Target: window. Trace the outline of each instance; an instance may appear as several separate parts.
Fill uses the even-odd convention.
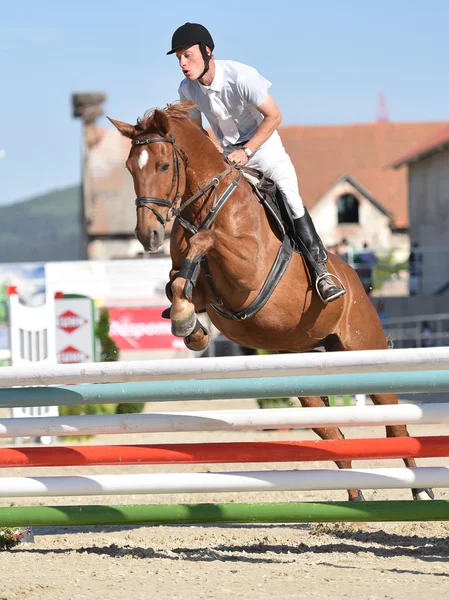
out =
[[[338,219],[338,224],[349,223],[359,223],[359,203],[356,197],[351,194],[343,194],[339,199],[337,203]]]

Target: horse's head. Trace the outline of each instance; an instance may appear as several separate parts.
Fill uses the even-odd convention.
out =
[[[137,222],[135,232],[145,251],[154,252],[158,250],[164,241],[164,233],[165,225],[177,201],[184,194],[185,184],[185,170],[187,159],[185,152],[177,145],[171,130],[169,119],[165,111],[157,110],[151,113],[147,114],[134,125],[114,120],[108,117],[121,134],[131,139],[131,148],[126,165],[133,178],[135,191],[137,196],[136,201]]]

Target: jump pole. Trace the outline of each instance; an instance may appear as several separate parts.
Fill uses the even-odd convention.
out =
[[[263,442],[240,442],[134,445],[50,446],[0,448],[0,468],[25,467],[46,467],[110,465],[163,464],[195,464],[298,462],[347,460],[369,460],[401,458],[427,458],[449,456],[449,436],[430,436],[411,438],[384,438],[333,440],[277,441]]]
[[[449,403],[435,403],[434,404],[416,405],[409,404],[357,407],[301,408],[230,410],[217,410],[203,411],[109,415],[90,415],[59,417],[43,417],[9,418],[0,419],[0,438],[22,437],[43,435],[54,436],[115,434],[129,434],[159,432],[226,431],[328,427],[336,426],[341,427],[374,426],[413,424],[449,424]]]
[[[149,402],[254,398],[269,398],[334,394],[444,392],[449,391],[449,370],[383,373],[368,373],[262,378],[227,379],[219,380],[137,382],[118,384],[111,383],[53,387],[9,388],[0,390],[0,408],[9,408],[17,406],[45,406],[56,405],[61,406],[87,404]]]
[[[0,527],[53,526],[112,525],[165,525],[239,523],[308,523],[331,522],[394,522],[417,521],[449,521],[449,500],[435,500],[430,502],[420,501],[387,501],[300,503],[258,503],[188,504],[112,505],[13,507],[0,508]]]
[[[184,472],[119,475],[59,476],[29,477],[1,477],[0,498],[21,497],[69,496],[186,493],[218,493],[231,492],[294,491],[363,489],[444,488],[449,487],[449,467],[417,467],[412,468],[358,469],[340,469],[257,471],[203,472],[188,473]]]
[[[0,372],[0,387],[91,383],[145,381],[199,379],[247,377],[261,377],[265,378],[302,375],[353,374],[363,372],[434,370],[449,370],[449,347],[382,350],[371,350],[324,353],[325,352],[281,355],[222,357],[164,360],[104,362],[79,364],[22,366],[18,367],[3,367]]]

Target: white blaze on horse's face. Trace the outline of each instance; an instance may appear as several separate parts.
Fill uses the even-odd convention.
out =
[[[140,169],[143,169],[146,164],[147,164],[149,157],[148,151],[145,149],[144,149],[139,156],[138,161],[138,165]]]

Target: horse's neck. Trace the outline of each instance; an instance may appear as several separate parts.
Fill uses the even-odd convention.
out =
[[[226,170],[228,166],[210,138],[190,123],[176,135],[181,140],[179,144],[188,155],[188,166],[185,173],[185,191],[183,201],[187,200],[202,190],[218,176]],[[212,187],[185,208],[185,215],[196,227],[202,222],[212,208],[216,197],[216,188]],[[218,195],[222,194],[231,180],[236,178],[237,173],[231,173],[218,184]]]
[[[210,138],[189,121],[176,132],[176,138],[180,140],[180,145],[188,155],[189,163],[186,172],[186,191],[183,199],[186,200],[199,192],[230,166],[224,162],[222,156]],[[240,220],[238,215],[245,215],[244,220],[251,229],[260,230],[260,228],[269,227],[263,209],[255,197],[251,187],[244,177],[240,177],[239,184],[226,202],[226,206],[217,218],[223,228],[234,229],[234,223],[228,223],[229,207],[232,206],[233,220]],[[217,188],[217,195],[215,188],[211,188],[185,209],[185,215],[193,225],[199,226],[209,214],[217,197],[221,196],[231,182],[237,179],[239,175],[237,170],[233,170],[221,180]]]

